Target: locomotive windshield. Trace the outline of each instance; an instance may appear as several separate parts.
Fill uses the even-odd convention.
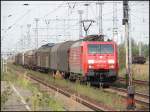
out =
[[[91,54],[112,54],[114,51],[113,46],[109,44],[89,44],[88,47],[88,53]]]

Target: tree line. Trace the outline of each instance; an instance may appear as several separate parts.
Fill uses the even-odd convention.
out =
[[[122,43],[118,45],[118,49],[119,53],[118,51],[119,61],[120,69],[126,68],[125,67],[125,61],[126,59],[125,58],[126,54],[125,49],[125,43]],[[134,39],[131,40],[132,46],[132,57],[137,56],[139,56],[139,46],[135,41]],[[149,43],[148,45],[143,43],[142,42],[141,49],[142,53],[141,51],[142,56],[143,56],[147,59],[149,59]]]

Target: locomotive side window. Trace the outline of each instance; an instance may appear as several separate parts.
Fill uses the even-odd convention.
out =
[[[91,54],[112,54],[114,51],[113,46],[109,44],[89,44],[88,47],[88,53]]]

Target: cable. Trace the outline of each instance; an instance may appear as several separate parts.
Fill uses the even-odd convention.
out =
[[[23,15],[16,20],[15,23],[14,23],[8,27],[8,29],[4,32],[7,33],[7,30],[8,32],[10,28],[11,30],[13,26],[26,16],[26,14],[28,14],[31,10],[32,9],[29,10]]]
[[[41,4],[30,4],[29,2],[30,7],[31,6],[37,5],[35,6],[39,5],[38,6],[42,5],[46,5],[50,6],[50,5],[54,6],[54,5],[58,6],[56,5],[61,5],[59,4],[45,4],[47,3],[43,4],[45,3]],[[24,5],[22,4],[0,4],[3,5],[17,5],[15,6],[20,5]],[[63,5],[65,6],[62,7],[69,7],[67,6]]]
[[[93,15],[94,13],[95,19],[96,17],[97,19],[96,14],[92,6],[91,5],[92,13]]]
[[[42,17],[41,18],[41,19],[44,18],[49,15],[53,13],[57,10],[61,8],[61,7],[64,3],[64,2],[63,0],[62,4],[61,4],[58,6],[53,10],[49,12],[45,15]]]
[[[8,31],[10,31],[10,28],[11,30],[14,25],[15,25],[27,15],[32,9],[29,9],[26,13],[17,19],[13,24],[8,27],[9,28],[5,30],[4,33],[5,33],[2,39],[3,40],[5,36],[6,36]]]
[[[134,16],[133,17],[137,18],[135,19],[139,18],[137,19],[141,20],[144,18],[141,18],[137,16],[134,15],[134,14],[130,14]]]

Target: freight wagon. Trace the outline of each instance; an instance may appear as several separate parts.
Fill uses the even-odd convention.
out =
[[[30,50],[24,53],[24,67],[32,69],[34,69],[34,68],[36,65],[35,50]]]
[[[18,57],[17,55],[18,61],[19,66],[20,65],[24,65],[24,53],[18,53]]]
[[[37,50],[36,51],[36,55],[35,53],[36,59],[36,63],[37,61],[36,66],[37,64],[37,69],[42,72],[48,72],[50,68],[50,63],[51,63],[50,59],[50,55],[52,46],[54,46],[54,43],[50,43],[42,46]]]
[[[134,56],[132,59],[132,63],[135,64],[144,64],[146,62],[146,58],[143,56]]]
[[[75,42],[73,41],[67,41],[62,43],[61,43],[53,47],[52,46],[51,57],[51,67],[50,67],[54,72],[55,74],[56,70],[60,70],[58,71],[65,75],[65,77],[66,79],[69,75],[69,50],[70,46]]]

